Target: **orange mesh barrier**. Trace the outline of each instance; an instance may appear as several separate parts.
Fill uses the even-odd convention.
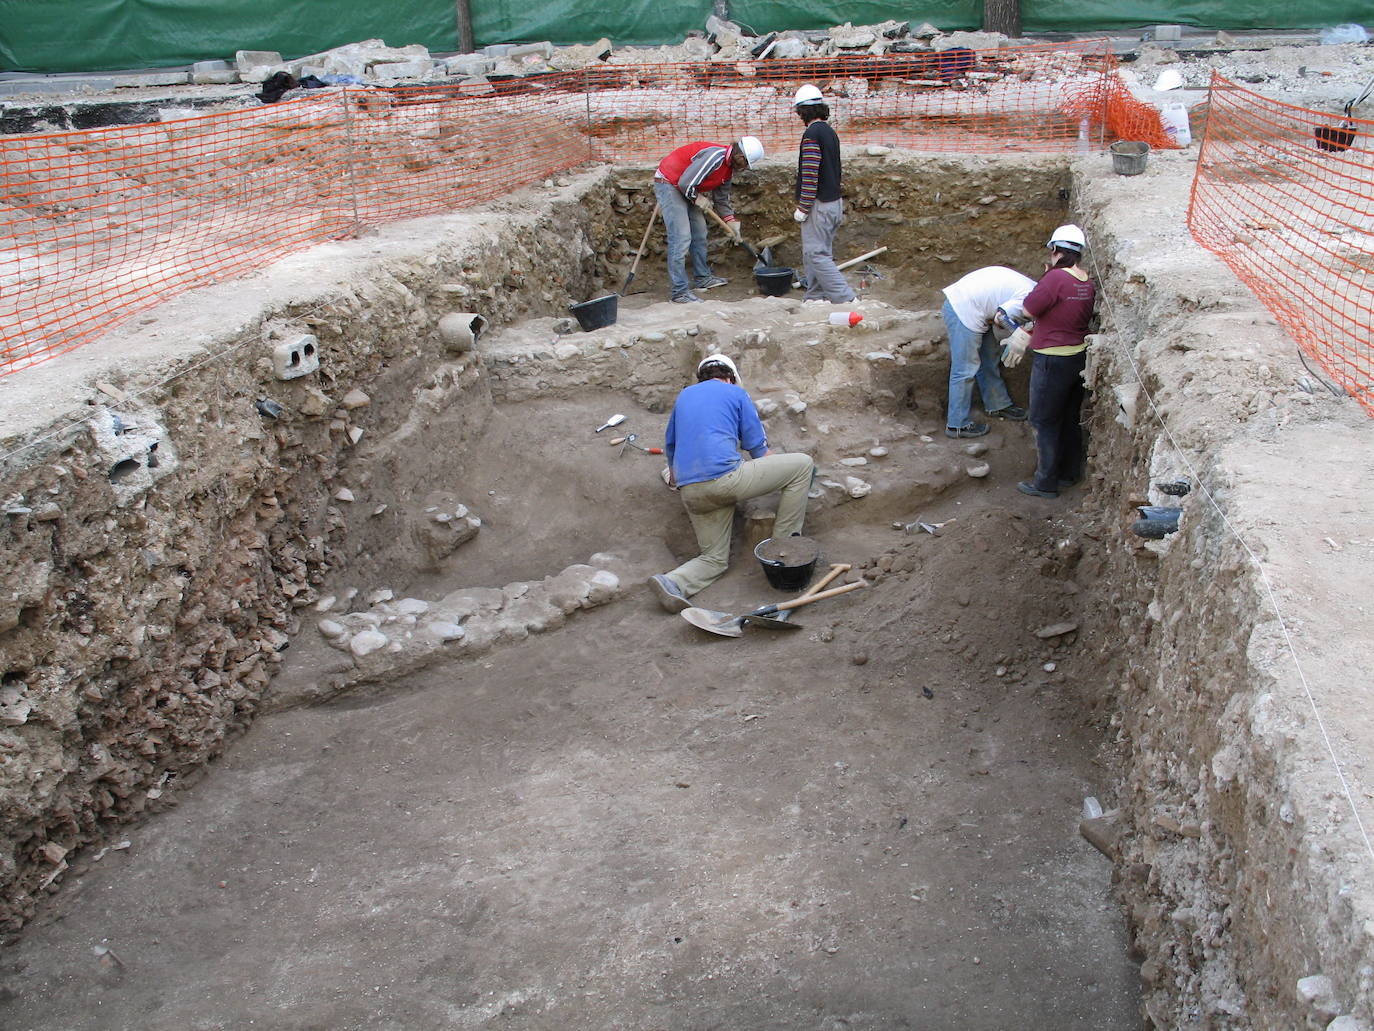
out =
[[[251,109],[141,125],[0,139],[0,375],[76,347],[177,292],[231,278],[317,242],[353,235],[368,225],[463,208],[580,165],[596,162],[653,162],[682,141],[758,135],[773,155],[794,152],[801,127],[791,109],[792,92],[804,81],[820,85],[832,98],[832,121],[845,142],[937,151],[1000,154],[1098,149],[1130,129],[1132,138],[1149,138],[1136,128],[1158,115],[1125,93],[1107,40],[997,50],[845,57],[822,61],[727,62],[640,66],[609,65],[515,79],[395,88],[342,87]]]
[[[1188,226],[1198,243],[1217,254],[1269,309],[1309,357],[1374,415],[1374,121],[1352,119],[1284,104],[1246,90],[1214,73],[1209,92],[1209,112],[1188,214]]]

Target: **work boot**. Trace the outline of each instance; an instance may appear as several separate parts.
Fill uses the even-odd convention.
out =
[[[692,605],[677,584],[664,574],[655,574],[650,578],[649,583],[654,592],[661,607],[666,611],[672,613],[681,612]]]
[[[988,434],[991,428],[986,424],[970,421],[959,427],[946,427],[945,435],[950,438],[970,438],[977,437]]]
[[[728,279],[716,275],[713,275],[694,281],[694,286],[696,290],[707,290],[728,284]]]
[[[672,303],[699,303],[703,300],[690,290],[682,294],[671,297]]]
[[[1034,484],[1028,481],[1017,482],[1017,489],[1024,494],[1042,498],[1053,499],[1058,497],[1058,492],[1042,490],[1035,487]]]
[[[1012,421],[1026,421],[1028,416],[1025,409],[1015,405],[1010,405],[1000,409],[985,413],[991,418],[1002,419]]]

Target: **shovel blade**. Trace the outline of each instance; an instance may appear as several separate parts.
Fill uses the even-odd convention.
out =
[[[774,614],[765,615],[743,614],[738,618],[753,625],[774,630],[798,630],[803,628],[800,623],[791,622],[789,618],[791,614],[788,610]]]
[[[680,613],[683,619],[695,626],[710,633],[721,636],[738,638],[742,636],[742,622],[740,618],[727,613],[695,607],[689,607]]]

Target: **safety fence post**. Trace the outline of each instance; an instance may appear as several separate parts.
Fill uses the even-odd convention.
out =
[[[359,213],[358,194],[356,174],[356,133],[351,116],[350,88],[345,85],[341,91],[341,99],[343,106],[345,133],[345,159],[347,174],[347,180],[353,220],[351,236],[355,238],[362,234],[362,225]]]
[[[590,67],[583,67],[582,72],[585,113],[585,132],[587,140],[587,159],[589,163],[594,163],[595,159],[594,138],[592,130]]]

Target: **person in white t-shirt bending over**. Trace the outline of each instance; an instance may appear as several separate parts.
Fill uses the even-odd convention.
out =
[[[946,299],[941,312],[949,337],[951,363],[945,434],[952,438],[977,437],[989,432],[988,424],[971,419],[973,387],[977,384],[983,407],[989,417],[1017,421],[1027,420],[1026,409],[1013,404],[999,367],[1000,340],[1028,320],[1020,303],[1035,285],[1034,280],[1008,267],[988,266],[969,273],[942,291]]]

